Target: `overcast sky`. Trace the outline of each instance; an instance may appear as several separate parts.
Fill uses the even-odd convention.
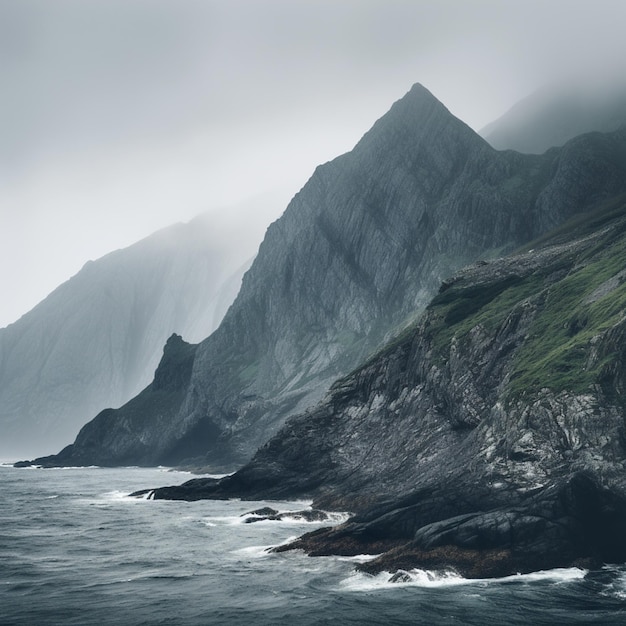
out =
[[[596,69],[626,58],[626,2],[622,0],[379,0],[0,0],[0,290],[0,328],[18,318],[89,260],[132,243],[159,228],[209,210],[215,212],[216,230],[223,217],[247,209],[275,220],[318,165],[350,149],[379,117],[416,82],[421,82],[455,114],[478,131],[533,90],[577,68]]]

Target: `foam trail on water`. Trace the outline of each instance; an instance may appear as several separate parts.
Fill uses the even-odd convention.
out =
[[[400,586],[411,586],[425,588],[431,588],[467,585],[477,585],[484,586],[489,584],[516,583],[529,583],[541,581],[551,581],[555,583],[564,583],[583,579],[588,571],[577,568],[560,568],[556,569],[523,574],[519,574],[500,578],[474,579],[465,578],[452,571],[434,571],[415,569],[405,571],[401,570],[394,573],[382,572],[374,576],[357,572],[340,582],[340,588],[349,591],[367,591],[396,588]]]
[[[114,491],[107,492],[102,495],[102,499],[110,501],[123,502],[140,502],[152,499],[154,498],[154,491],[150,491],[145,493],[140,496],[129,496],[128,491],[116,490],[112,490]]]
[[[337,561],[342,561],[358,563],[364,563],[378,558],[382,554],[359,554],[361,555],[347,556],[341,556],[335,557]]]
[[[266,558],[272,556],[269,550],[274,546],[270,545],[263,545],[261,546],[250,546],[233,550],[231,553],[241,555],[250,558]]]

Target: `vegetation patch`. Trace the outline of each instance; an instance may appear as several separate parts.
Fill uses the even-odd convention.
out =
[[[621,198],[621,203],[606,203],[601,210],[591,215],[577,217],[569,226],[558,230],[559,243],[564,243],[563,235],[588,235],[602,227],[609,228],[596,241],[576,254],[569,252],[538,270],[525,276],[513,275],[497,280],[468,285],[461,280],[446,287],[431,302],[424,317],[410,324],[367,361],[365,365],[412,341],[417,332],[424,332],[433,349],[433,358],[442,363],[448,358],[453,338],[462,341],[477,326],[495,334],[515,308],[530,298],[536,298],[537,313],[523,344],[515,354],[506,399],[510,400],[548,388],[555,392],[566,390],[576,393],[587,392],[591,385],[601,381],[602,373],[619,351],[589,365],[592,340],[617,324],[626,314],[626,282],[618,280],[606,283],[626,270],[626,222],[623,218],[626,206]]]
[[[566,389],[575,393],[586,392],[592,383],[596,383],[607,360],[588,365],[591,340],[613,326],[621,320],[626,310],[626,285],[622,283],[594,302],[589,302],[587,297],[606,281],[617,274],[626,267],[626,240],[622,238],[605,248],[601,245],[595,249],[595,257],[548,289],[544,306],[534,322],[528,337],[516,355],[514,369],[509,386],[509,396],[513,398],[546,387],[556,392]]]
[[[463,289],[452,288],[436,297],[429,307],[431,318],[430,330],[432,334],[435,353],[441,358],[445,358],[449,352],[449,347],[453,337],[461,338],[479,324],[487,330],[495,330],[506,318],[517,304],[539,291],[543,288],[545,278],[544,274],[536,273],[525,277],[511,276],[496,282]]]
[[[435,298],[430,305],[427,330],[431,337],[435,359],[447,360],[452,339],[463,340],[473,328],[480,325],[488,332],[496,332],[517,305],[531,297],[542,294],[541,303],[528,335],[514,357],[513,369],[506,395],[508,401],[547,387],[556,392],[567,390],[577,394],[588,391],[591,385],[600,381],[602,372],[616,354],[591,363],[590,354],[593,338],[602,334],[622,320],[626,313],[626,282],[617,280],[603,291],[590,298],[599,288],[626,268],[626,234],[623,222],[617,224],[575,258],[565,258],[524,277],[512,276],[495,282],[468,286],[453,284]],[[623,208],[612,207],[599,217],[594,215],[592,222],[596,225],[608,216],[622,216]],[[554,275],[560,271],[565,275],[556,281]],[[576,224],[579,233],[582,220]]]

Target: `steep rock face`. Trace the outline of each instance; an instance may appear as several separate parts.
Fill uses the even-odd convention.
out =
[[[104,466],[109,465],[109,456],[101,453],[103,440],[107,450],[117,450],[118,464],[131,464],[136,457],[146,454],[147,443],[141,439],[141,431],[147,427],[160,428],[181,405],[191,374],[197,344],[188,344],[179,335],[173,334],[166,342],[162,357],[151,384],[123,407],[125,417],[124,421],[117,421],[119,413],[112,409],[104,409],[90,423],[88,428],[81,429],[74,444],[67,446],[59,454],[49,458],[43,457],[39,459],[41,466],[78,463],[85,465],[93,463]],[[128,437],[133,439],[134,448],[129,448],[127,442]],[[112,421],[116,421],[117,428],[111,428]],[[187,444],[193,446],[193,440]]]
[[[626,238],[626,202],[623,197],[562,228],[550,239],[527,253],[469,267],[445,283],[422,319],[352,374],[337,382],[325,400],[312,410],[292,420],[237,473],[219,481],[198,480],[153,492],[156,498],[195,499],[205,497],[314,497],[316,507],[350,510],[358,514],[342,526],[306,535],[294,544],[314,554],[385,553],[364,567],[367,571],[453,567],[469,576],[496,576],[551,567],[626,561],[626,483],[625,377]]]
[[[552,147],[561,146],[576,136],[593,131],[610,132],[626,125],[626,85],[621,75],[614,83],[609,84],[602,80],[589,80],[575,83],[547,86],[537,91],[515,105],[512,109],[480,131],[481,135],[495,148],[500,150],[511,149],[524,153],[540,154]]]
[[[119,406],[136,394],[149,383],[160,358],[164,341],[175,331],[197,341],[203,338],[216,327],[237,292],[225,293],[230,301],[220,302],[220,295],[232,282],[239,286],[242,273],[238,268],[245,259],[228,252],[227,232],[218,233],[209,216],[188,223],[171,226],[133,245],[86,264],[80,272],[58,288],[36,307],[16,322],[0,331],[0,454],[4,456],[49,451],[51,445],[60,446],[70,441],[89,417],[104,407]]]
[[[146,464],[178,461],[191,456],[180,443],[196,430],[220,434],[206,441],[207,463],[227,469],[243,462],[291,415],[318,401],[334,378],[350,370],[383,341],[391,329],[412,319],[434,294],[441,280],[469,261],[511,249],[584,209],[589,203],[626,187],[625,135],[590,135],[540,157],[496,152],[464,124],[455,118],[424,88],[417,85],[365,134],[353,151],[319,167],[279,220],[270,226],[253,265],[244,278],[241,291],[217,331],[198,346],[189,388],[180,410],[161,430],[149,429],[140,434],[151,452],[133,461]],[[109,450],[111,464],[119,451]],[[128,447],[134,450],[135,442],[129,436]]]

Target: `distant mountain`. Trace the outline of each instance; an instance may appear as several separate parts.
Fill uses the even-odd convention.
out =
[[[283,216],[271,225],[238,295],[219,328],[194,349],[174,339],[159,368],[159,376],[142,393],[117,411],[104,411],[82,429],[73,445],[43,462],[55,464],[171,464],[190,460],[223,469],[235,467],[244,461],[292,415],[310,407],[321,398],[332,381],[357,366],[398,327],[409,323],[422,311],[444,278],[473,260],[501,255],[545,232],[594,203],[626,189],[626,134],[588,135],[541,156],[496,151],[454,116],[423,87],[416,84],[362,139],[352,151],[320,167],[288,206]],[[175,366],[181,353],[185,353],[184,366]]]
[[[576,136],[593,131],[610,132],[626,125],[626,82],[621,76],[619,82],[611,84],[590,80],[585,83],[580,82],[546,86],[532,94],[517,104],[500,118],[483,128],[480,133],[493,147],[500,150],[511,149],[524,153],[541,154],[551,147],[561,146]]]
[[[0,330],[0,454],[6,457],[48,450],[50,445],[63,445],[97,411],[106,406],[119,406],[140,391],[152,378],[166,339],[175,331],[196,342],[215,329],[237,292],[243,272],[250,265],[242,262],[253,251],[233,244],[237,236],[236,228],[218,224],[207,214],[185,224],[177,224],[156,233],[133,245],[86,264],[80,272],[63,284],[32,310],[16,322]]]
[[[156,489],[150,497],[194,500],[200,498],[287,499],[314,498],[314,506],[358,513],[342,526],[313,532],[284,549],[301,548],[314,555],[381,554],[361,568],[372,573],[401,570],[392,580],[411,580],[410,569],[451,569],[470,577],[502,576],[557,567],[599,568],[602,564],[626,562],[626,429],[624,419],[626,395],[626,194],[590,208],[521,254],[470,266],[445,282],[422,318],[354,372],[335,383],[323,403],[291,421],[240,471],[221,480],[195,479],[181,486]]]

